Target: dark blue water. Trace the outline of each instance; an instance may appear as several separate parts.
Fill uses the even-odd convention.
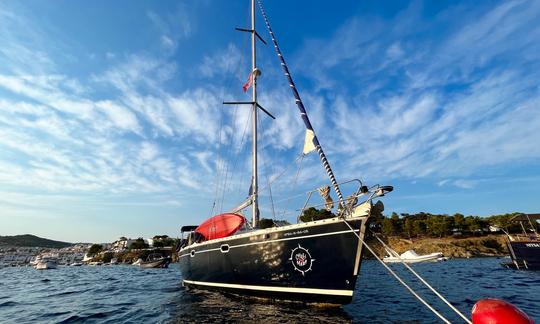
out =
[[[188,291],[182,288],[179,267],[175,265],[168,269],[141,269],[135,266],[61,267],[56,270],[38,271],[32,268],[0,268],[0,323],[16,323],[41,322],[54,323],[97,322],[101,323],[114,322],[148,323],[159,322],[287,322],[322,323],[355,322],[386,323],[390,322],[435,323],[441,322],[404,289],[375,261],[364,261],[353,304],[338,308],[319,307],[299,304],[273,303],[230,295],[200,291]],[[445,262],[413,265],[415,269],[419,272],[462,311],[468,315],[476,300],[488,297],[502,298],[518,306],[536,320],[540,322],[540,272],[515,271],[502,268],[499,264],[504,259],[486,258],[482,259],[456,259]],[[440,303],[435,303],[452,322],[459,323],[460,319]],[[403,268],[396,264],[395,269]]]

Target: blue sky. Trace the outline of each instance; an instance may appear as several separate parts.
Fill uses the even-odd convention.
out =
[[[71,1],[0,1],[0,236],[27,233],[68,241],[111,241],[122,235],[134,237],[162,234],[177,236],[181,225],[197,224],[216,211],[227,210],[245,198],[249,185],[249,157],[245,133],[250,119],[246,107],[222,107],[222,100],[250,100],[240,89],[249,72],[249,39],[233,29],[248,25],[248,1],[189,1]],[[424,2],[330,1],[289,2],[267,1],[265,7],[318,135],[339,180],[360,178],[369,184],[394,184],[396,191],[385,198],[386,212],[425,212],[485,215],[515,211],[538,212],[540,169],[540,38],[539,1]],[[294,162],[302,150],[304,131],[297,110],[271,46],[259,47],[260,103],[277,117],[276,121],[261,117],[260,159],[262,187],[272,178],[272,210],[268,189],[261,192],[261,211],[267,216],[294,220],[306,191],[328,182],[315,154],[307,155],[300,164]],[[259,33],[269,40],[259,15]]]

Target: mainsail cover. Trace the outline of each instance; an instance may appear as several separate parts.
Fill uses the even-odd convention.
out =
[[[340,205],[344,206],[344,199],[332,170],[315,133],[309,119],[302,101],[293,81],[283,56],[277,42],[267,16],[262,5],[261,0],[257,0],[262,15],[265,21],[266,26],[272,39],[277,55],[280,60],[284,74],[288,81],[292,92],[295,98],[296,105],[300,111],[301,116],[306,128],[306,136],[304,146],[304,155],[314,150],[317,150],[322,163],[325,170],[339,199]]]

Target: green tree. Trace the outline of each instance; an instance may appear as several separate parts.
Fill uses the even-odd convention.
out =
[[[454,219],[454,227],[459,230],[463,230],[465,227],[466,226],[465,219],[464,215],[460,214],[461,213],[457,213],[453,215]]]
[[[428,232],[430,235],[437,236],[441,237],[447,234],[449,230],[449,220],[447,215],[433,215],[435,216],[431,216],[428,220]]]
[[[301,221],[306,222],[314,221],[324,219],[335,217],[335,215],[331,212],[325,209],[321,209],[319,210],[313,207],[311,207],[305,210],[300,218]]]
[[[275,227],[274,221],[271,219],[263,218],[259,220],[259,224],[258,224],[260,229],[264,229],[268,228]]]
[[[107,252],[103,254],[102,262],[106,263],[110,263],[110,262],[112,259],[114,255],[115,254],[111,252]]]
[[[395,234],[396,230],[394,226],[394,224],[390,218],[385,218],[382,220],[382,224],[381,229],[383,234],[387,236],[390,236]]]
[[[103,246],[99,244],[93,244],[89,249],[87,253],[88,255],[92,257],[98,254],[103,250]]]
[[[164,241],[159,240],[158,241],[154,241],[153,243],[153,247],[158,248],[163,247],[165,246],[163,242]]]
[[[475,216],[467,216],[465,219],[465,226],[468,231],[475,232],[481,229],[481,223],[479,217]]]
[[[145,242],[143,238],[138,238],[133,242],[132,242],[131,246],[128,248],[133,249],[143,249],[148,248],[148,244]]]
[[[414,235],[418,236],[425,235],[427,231],[426,221],[419,219],[417,219],[413,221],[413,231]]]
[[[414,222],[412,218],[410,217],[406,217],[403,222],[403,229],[406,234],[407,234],[408,238],[410,238],[413,236],[414,232]]]

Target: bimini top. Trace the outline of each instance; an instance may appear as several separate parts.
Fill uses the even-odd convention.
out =
[[[243,226],[245,222],[245,218],[239,214],[229,213],[224,213],[212,217],[208,219],[198,226],[194,231],[204,236],[205,240],[211,240],[225,237],[229,236],[233,234],[237,231]]]
[[[196,225],[190,225],[186,226],[182,226],[181,228],[181,232],[190,232],[194,230],[199,226]]]
[[[525,222],[530,220],[533,221],[540,219],[540,214],[520,214],[515,216],[510,219],[511,222]]]

